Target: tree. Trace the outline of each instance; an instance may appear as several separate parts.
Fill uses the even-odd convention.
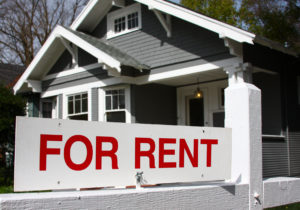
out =
[[[243,26],[246,29],[257,34],[264,36],[275,41],[277,41],[283,44],[287,44],[291,47],[295,48],[300,47],[299,43],[300,41],[300,1],[298,0],[243,0],[239,12],[242,27]]]
[[[212,18],[214,18],[224,22],[232,25],[236,25],[237,23],[237,12],[235,6],[235,1],[233,0],[221,0],[223,1],[217,0],[181,0],[181,4],[191,9],[201,13]]]
[[[205,15],[241,28],[262,36],[264,36],[270,39],[284,44],[288,43],[289,46],[295,48],[300,48],[300,0],[210,0],[181,0],[181,3],[186,6]]]
[[[54,28],[57,24],[64,25],[68,25],[73,22],[76,16],[81,9],[86,4],[87,0],[67,0],[69,1],[61,0],[0,0],[0,7],[0,62],[5,63],[21,64],[28,66],[32,60],[40,46],[44,43]]]
[[[8,167],[6,161],[7,154],[12,152],[14,148],[15,128],[15,120],[16,116],[23,116],[25,113],[25,101],[19,96],[15,96],[10,89],[6,88],[4,85],[0,84],[0,111],[1,109],[0,116],[0,158],[0,184],[8,184],[9,180],[12,176],[13,171],[12,166]]]

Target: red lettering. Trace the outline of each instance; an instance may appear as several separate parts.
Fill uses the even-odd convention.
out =
[[[212,144],[218,144],[218,140],[216,139],[201,139],[201,144],[206,144],[207,146],[207,167],[211,167],[211,154]]]
[[[150,168],[155,168],[155,161],[153,153],[155,150],[155,143],[153,139],[149,138],[135,138],[135,169],[140,169],[140,164],[141,160],[140,159],[142,156],[150,158],[149,159],[149,164]],[[149,144],[150,148],[148,151],[141,151],[141,144]]]
[[[116,139],[112,137],[103,137],[97,136],[96,139],[96,169],[102,169],[102,157],[107,156],[105,157],[110,157],[112,161],[112,169],[118,169],[118,162],[116,153],[118,149],[118,143]],[[109,143],[112,145],[112,149],[111,150],[103,151],[102,148],[102,143]]]
[[[40,137],[40,171],[45,171],[46,169],[46,158],[47,154],[52,155],[59,155],[60,153],[60,149],[58,148],[47,148],[47,142],[50,141],[62,141],[62,135],[53,135],[41,134]]]
[[[87,137],[80,135],[75,135],[71,137],[70,137],[66,143],[65,145],[64,152],[64,158],[66,163],[69,168],[73,170],[80,171],[86,169],[90,164],[92,160],[93,152],[92,144],[91,143]],[[70,154],[71,148],[74,142],[83,142],[87,150],[87,153],[85,161],[83,163],[77,164],[72,161]]]
[[[180,139],[179,158],[179,167],[184,167],[184,150],[188,156],[189,159],[193,167],[198,167],[198,139],[194,139],[194,157],[192,154],[187,144],[185,139]]]
[[[164,145],[167,144],[176,144],[176,139],[168,138],[160,138],[159,141],[159,168],[176,168],[176,162],[165,162],[164,160],[164,156],[167,155],[173,155],[175,154],[175,150],[174,149],[170,149],[168,150],[164,148]]]

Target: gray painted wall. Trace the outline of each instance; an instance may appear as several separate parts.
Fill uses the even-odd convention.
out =
[[[65,70],[73,68],[72,67],[72,57],[70,53],[66,50],[62,53],[62,55],[61,56],[53,66],[50,70],[47,75],[48,75],[61,72]]]
[[[63,119],[63,95],[61,94],[59,95],[58,96],[58,117],[59,119]]]
[[[277,139],[263,138],[262,150],[263,152],[263,177],[268,177],[285,176],[289,176],[288,161],[287,141],[283,138],[284,139]]]
[[[131,86],[131,111],[136,123],[156,124],[160,124],[175,125],[177,124],[176,95],[176,88],[168,86],[156,84],[151,84],[149,85],[144,85],[140,86],[134,85]]]
[[[91,111],[92,117],[92,121],[98,121],[99,117],[98,119],[98,108],[99,104],[98,97],[99,99],[98,94],[98,88],[92,88],[91,93],[91,98],[92,104]]]
[[[262,93],[262,130],[263,134],[267,134],[280,135],[282,128],[282,118],[281,111],[282,113],[281,102],[281,98],[280,75],[272,75],[265,73],[254,73],[253,76],[253,82],[256,86],[260,88]]]
[[[209,60],[212,55],[225,54],[229,55],[228,50],[224,45],[224,41],[218,37],[216,33],[211,32],[189,23],[183,21],[172,16],[172,38],[167,38],[166,32],[157,18],[152,11],[148,10],[148,8],[142,5],[142,30],[136,31],[120,36],[109,39],[108,41],[113,45],[144,63],[154,68],[180,62],[185,62],[197,59],[205,59]],[[102,21],[94,31],[102,31],[96,35],[103,35],[103,28],[106,28],[106,22]]]
[[[85,84],[98,81],[104,79],[109,78],[107,71],[102,69],[103,68],[95,68],[97,69],[93,69],[82,72],[72,75],[48,80],[42,81],[42,89],[43,91],[56,90],[62,88],[71,87],[76,85]]]

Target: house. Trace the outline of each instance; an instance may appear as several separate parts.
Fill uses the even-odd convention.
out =
[[[70,27],[57,26],[14,87],[15,93],[27,96],[29,109],[28,116],[37,117],[115,122],[224,127],[224,89],[231,84],[243,82],[252,83],[262,90],[262,133],[264,177],[279,176],[300,176],[300,86],[299,57],[295,52],[272,41],[197,13],[181,6],[164,0],[91,0]]]
[[[13,87],[16,82],[20,76],[21,76],[25,69],[23,66],[10,64],[0,64],[0,83],[6,86]]]

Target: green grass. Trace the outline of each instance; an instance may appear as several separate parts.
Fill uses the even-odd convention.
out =
[[[282,206],[271,208],[266,209],[268,210],[300,210],[300,203],[295,203],[293,204]]]
[[[0,186],[0,194],[7,193],[13,193],[13,186],[12,185],[10,186]]]

